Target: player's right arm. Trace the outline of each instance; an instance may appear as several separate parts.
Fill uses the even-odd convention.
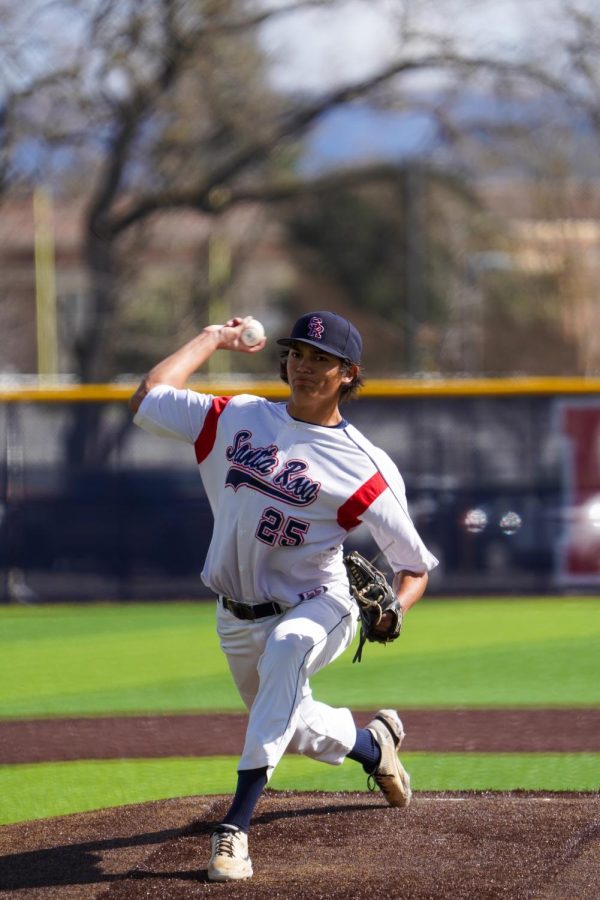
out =
[[[265,338],[250,348],[242,343],[241,336],[246,318],[235,317],[229,320],[223,325],[208,325],[198,335],[153,367],[144,377],[129,402],[130,410],[136,414],[143,400],[152,388],[159,384],[163,384],[180,389],[184,387],[190,376],[200,368],[217,349],[224,349],[252,353],[260,351],[266,343]]]

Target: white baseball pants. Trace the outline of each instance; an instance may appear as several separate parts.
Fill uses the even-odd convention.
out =
[[[357,626],[355,610],[330,596],[322,595],[311,600],[306,600],[282,615],[251,621],[238,619],[218,604],[217,631],[233,677],[241,697],[250,712],[244,747],[238,766],[240,770],[267,767],[268,778],[287,749],[330,764],[340,764],[355,744],[356,728],[350,709],[334,708],[313,699],[309,678],[330,663],[350,645],[355,635]]]

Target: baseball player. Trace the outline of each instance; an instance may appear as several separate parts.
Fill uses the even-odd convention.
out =
[[[254,395],[214,396],[184,389],[188,379],[218,349],[254,353],[263,350],[265,339],[248,348],[241,337],[247,319],[233,318],[223,325],[211,325],[147,373],[130,402],[136,424],[154,434],[182,440],[192,445],[214,518],[214,530],[202,573],[203,582],[217,595],[217,631],[235,683],[249,714],[235,795],[226,816],[211,836],[210,881],[244,880],[253,874],[248,849],[248,833],[255,806],[283,754],[290,750],[336,766],[348,758],[357,761],[393,807],[407,807],[411,798],[410,779],[396,754],[405,734],[397,712],[381,709],[365,729],[357,728],[349,708],[333,708],[313,698],[309,678],[338,657],[352,642],[357,630],[357,614],[343,560],[342,542],[359,523],[365,522],[395,573],[392,585],[404,613],[424,595],[429,571],[437,562],[418,535],[408,514],[402,477],[391,459],[367,440],[340,412],[340,403],[355,394],[360,384],[361,336],[349,321],[329,311],[304,314],[294,325],[289,337],[281,339],[281,376],[291,389],[287,402],[272,402]]]

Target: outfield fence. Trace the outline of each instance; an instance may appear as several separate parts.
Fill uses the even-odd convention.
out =
[[[552,378],[550,379],[372,381],[344,410],[348,419],[393,457],[404,476],[412,515],[426,543],[441,561],[429,586],[431,594],[555,592],[597,592],[600,585],[600,379]],[[0,388],[0,440],[4,451],[0,487],[0,531],[1,601],[17,603],[49,602],[61,600],[203,598],[210,595],[198,576],[212,532],[210,511],[197,471],[192,447],[178,442],[151,437],[132,425],[126,402],[135,386],[134,385],[12,386]],[[233,382],[195,385],[214,394],[253,393],[284,401],[288,390],[281,382]],[[370,554],[377,553],[363,525],[349,536],[348,545]]]

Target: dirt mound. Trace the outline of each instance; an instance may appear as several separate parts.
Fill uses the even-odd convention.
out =
[[[230,800],[226,797],[196,797],[162,801],[13,825],[0,829],[0,898],[36,898],[68,900],[159,898],[163,900],[211,895],[232,898],[294,898],[298,900],[385,898],[527,898],[597,900],[600,881],[600,794],[417,793],[408,810],[393,810],[384,805],[380,794],[279,792],[267,790],[259,805],[249,844],[256,874],[251,881],[214,886],[206,881],[210,830],[223,815]]]

